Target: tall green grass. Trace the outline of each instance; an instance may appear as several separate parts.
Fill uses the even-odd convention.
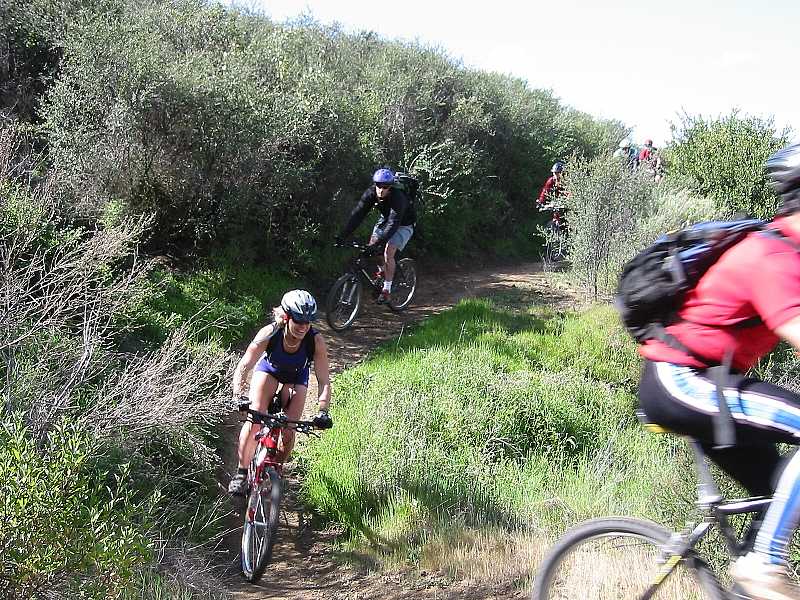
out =
[[[354,541],[366,541],[383,552],[416,556],[425,541],[458,527],[501,527],[507,530],[534,532],[550,537],[582,518],[615,513],[677,521],[690,510],[693,492],[680,442],[644,433],[634,416],[638,361],[633,344],[624,336],[610,307],[598,307],[581,314],[560,314],[541,308],[519,309],[488,300],[469,300],[434,318],[379,350],[370,361],[340,375],[335,382],[334,429],[304,450],[306,497],[317,510],[343,525]]]

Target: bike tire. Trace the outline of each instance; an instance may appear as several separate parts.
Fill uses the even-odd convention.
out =
[[[326,302],[326,319],[331,328],[336,331],[342,331],[348,328],[355,320],[360,308],[363,284],[356,274],[345,274],[336,280],[328,294]]]
[[[250,491],[245,509],[241,554],[241,566],[244,577],[251,582],[256,582],[263,576],[270,559],[277,532],[282,494],[282,481],[275,469],[270,467],[266,469],[263,480],[257,485],[253,486]]]
[[[396,312],[401,312],[409,306],[413,299],[417,285],[417,276],[415,263],[413,259],[405,258],[397,262],[391,294],[388,302],[390,309]]]
[[[537,571],[533,583],[532,600],[627,600],[647,598],[662,600],[677,598],[684,600],[725,600],[726,596],[708,565],[693,552],[683,559],[661,583],[650,597],[645,593],[655,580],[663,564],[665,553],[661,550],[671,539],[673,532],[651,521],[629,518],[613,517],[589,520],[576,526],[565,533],[548,552]],[[597,550],[586,549],[593,542],[600,542]]]

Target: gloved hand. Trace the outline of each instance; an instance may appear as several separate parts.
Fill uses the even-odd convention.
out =
[[[313,418],[313,422],[314,426],[320,429],[328,429],[333,427],[333,421],[329,415],[327,410],[320,410],[317,415]]]
[[[241,395],[235,398],[237,403],[237,411],[244,411],[250,407],[250,401],[248,397],[243,395]]]

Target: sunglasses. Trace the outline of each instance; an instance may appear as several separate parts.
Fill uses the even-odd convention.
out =
[[[387,189],[391,187],[391,184],[389,184],[375,183],[376,187],[380,189]]]

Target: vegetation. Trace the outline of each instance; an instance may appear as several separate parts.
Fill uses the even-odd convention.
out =
[[[720,217],[720,211],[712,200],[697,196],[679,184],[668,180],[657,183],[643,170],[632,170],[616,158],[609,156],[601,156],[591,160],[579,158],[571,161],[566,176],[567,195],[564,199],[569,214],[569,250],[572,274],[583,286],[588,296],[594,298],[607,297],[616,287],[619,275],[627,261],[665,232],[681,228],[696,222]]]
[[[415,173],[422,181],[418,231],[410,251],[442,260],[470,252],[529,257],[535,250],[532,198],[555,159],[568,158],[569,216],[574,274],[596,298],[608,293],[626,259],[666,229],[739,210],[766,217],[776,204],[760,173],[762,160],[787,139],[769,123],[735,114],[717,121],[686,116],[669,150],[671,178],[657,185],[606,156],[627,131],[620,122],[592,118],[513,77],[470,70],[441,51],[305,21],[280,26],[259,15],[197,0],[34,0],[0,4],[0,296],[1,423],[0,430],[0,595],[98,598],[221,597],[205,547],[220,533],[222,510],[216,490],[217,427],[226,408],[234,346],[246,340],[284,290],[333,272],[339,259],[326,250],[376,167],[386,164]],[[306,497],[322,514],[343,524],[352,542],[463,574],[475,553],[519,556],[581,517],[613,512],[651,516],[671,524],[684,514],[691,492],[679,443],[642,434],[632,419],[637,358],[607,307],[566,316],[511,296],[488,301],[468,301],[424,324],[337,379],[336,428],[304,450]],[[777,354],[760,368],[796,382],[787,354]],[[516,578],[529,569],[529,557],[507,571]]]
[[[673,141],[669,150],[670,166],[675,174],[686,178],[694,191],[702,196],[714,199],[720,211],[728,215],[744,213],[759,218],[771,218],[777,206],[777,197],[768,186],[764,174],[764,162],[771,154],[786,144],[789,138],[789,131],[776,132],[773,122],[755,117],[742,116],[735,111],[729,115],[714,119],[685,115],[678,125],[673,125]]]
[[[468,543],[490,544],[498,534],[480,539],[497,526],[506,536],[533,537],[539,545],[580,519],[613,513],[648,516],[676,523],[691,509],[691,484],[675,462],[676,442],[644,433],[633,416],[638,367],[634,346],[620,329],[612,309],[600,306],[584,314],[559,315],[512,297],[513,304],[484,300],[462,301],[455,309],[434,317],[407,336],[384,347],[373,359],[337,378],[336,427],[304,451],[307,472],[304,481],[307,498],[318,511],[344,525],[354,541],[365,541],[380,555],[421,558]],[[686,490],[686,497],[676,497],[674,489]]]

